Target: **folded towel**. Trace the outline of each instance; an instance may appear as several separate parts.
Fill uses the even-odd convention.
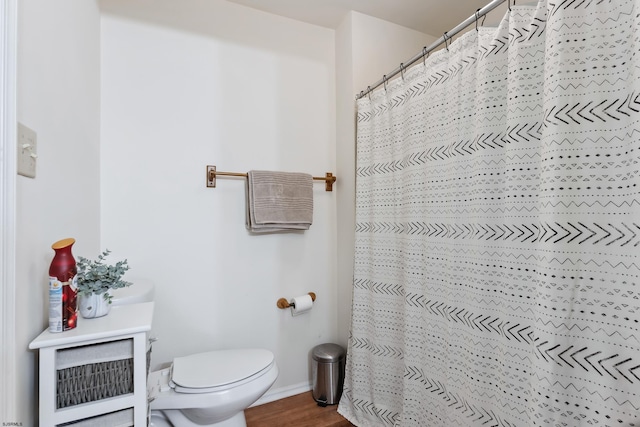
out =
[[[249,171],[247,175],[247,209],[246,224],[248,229],[253,232],[269,232],[291,230],[307,230],[312,223],[313,211],[313,179],[311,175],[300,173],[296,173],[261,171]]]

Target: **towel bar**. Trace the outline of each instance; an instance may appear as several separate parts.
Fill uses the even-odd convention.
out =
[[[218,175],[222,176],[226,176],[247,177],[247,173],[227,172],[216,171],[216,165],[207,165],[207,187],[212,188],[216,188],[216,178]],[[333,190],[333,183],[335,183],[337,178],[331,172],[327,172],[325,177],[313,177],[313,180],[321,180],[326,182],[325,190],[329,192]]]

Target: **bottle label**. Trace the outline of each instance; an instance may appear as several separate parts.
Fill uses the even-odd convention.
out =
[[[76,327],[77,319],[77,276],[74,275],[72,279],[66,282],[63,282],[62,291],[62,323],[63,331],[67,331]]]
[[[63,284],[55,277],[49,277],[49,328],[50,332],[63,332],[63,321],[62,317],[63,311]]]
[[[63,332],[75,328],[77,323],[77,276],[66,282],[61,282],[57,277],[49,277],[49,328],[50,332]]]

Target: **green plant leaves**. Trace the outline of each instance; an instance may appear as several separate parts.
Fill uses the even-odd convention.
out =
[[[114,265],[109,265],[105,261],[111,251],[107,249],[98,256],[97,260],[92,260],[79,256],[77,263],[77,277],[78,291],[81,295],[104,294],[104,298],[111,302],[111,297],[108,293],[108,289],[116,289],[129,286],[133,283],[122,280],[123,275],[130,268],[126,259],[115,263]]]

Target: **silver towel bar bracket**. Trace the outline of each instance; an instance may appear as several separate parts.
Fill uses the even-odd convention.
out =
[[[206,169],[207,171],[207,182],[206,186],[210,188],[216,188],[216,176],[222,176],[247,177],[247,173],[227,172],[216,171],[216,165],[207,165]],[[326,182],[325,190],[329,192],[333,190],[333,185],[336,181],[337,178],[331,172],[327,172],[325,177],[313,177],[313,180],[321,180]]]

